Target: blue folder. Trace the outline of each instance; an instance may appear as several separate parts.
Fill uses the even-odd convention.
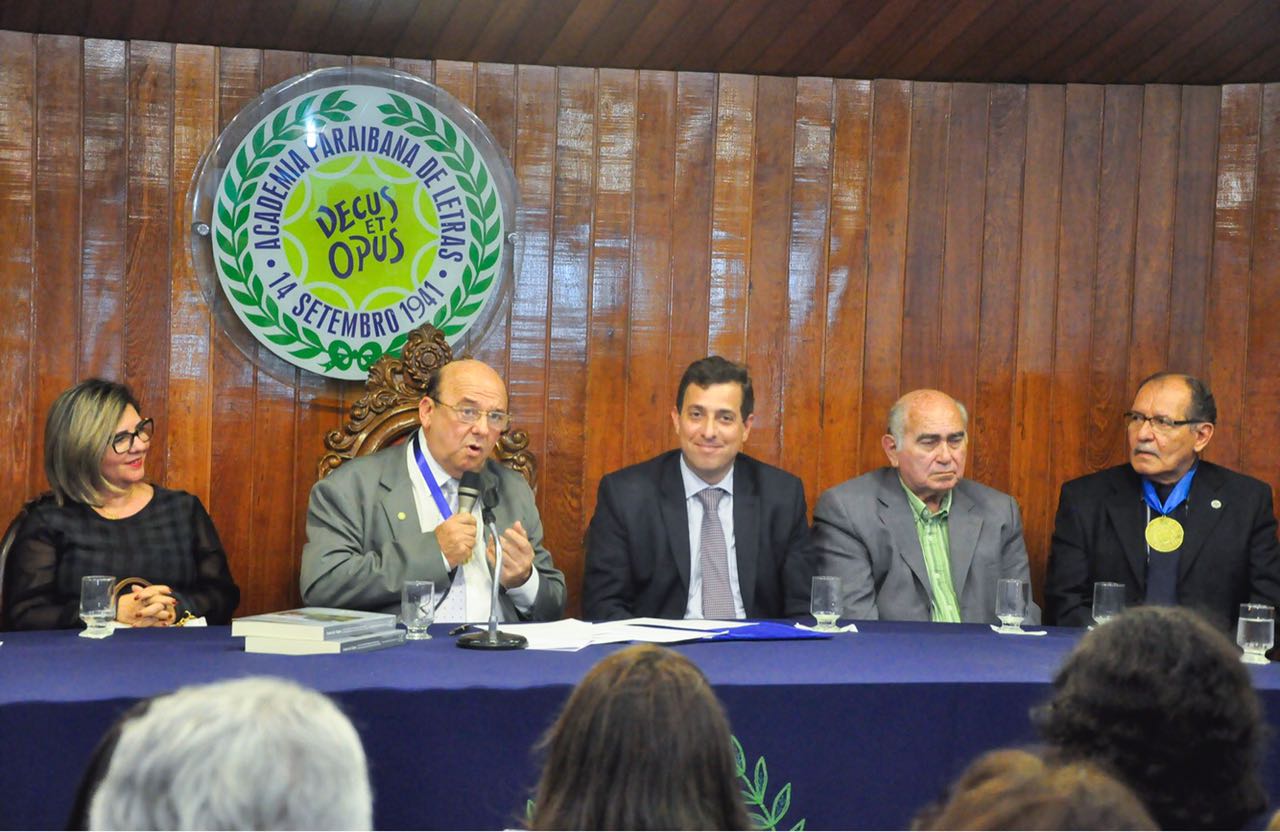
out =
[[[786,640],[831,639],[833,634],[813,631],[799,628],[790,623],[771,621],[758,621],[748,626],[736,627],[703,640],[715,642],[734,641],[763,641]]]

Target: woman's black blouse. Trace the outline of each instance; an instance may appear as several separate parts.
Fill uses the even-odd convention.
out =
[[[106,519],[85,504],[69,503],[59,507],[51,496],[37,501],[30,509],[18,533],[6,564],[4,583],[4,615],[6,628],[18,630],[69,628],[79,625],[79,598],[81,577],[93,574],[114,575],[118,580],[135,576],[156,584],[169,585],[178,603],[176,614],[179,619],[187,612],[206,617],[211,625],[228,623],[241,595],[231,576],[225,554],[213,523],[199,499],[190,493],[157,487],[152,499],[140,512],[122,519]]]

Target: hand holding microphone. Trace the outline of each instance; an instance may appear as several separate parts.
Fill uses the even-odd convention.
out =
[[[435,528],[434,533],[441,552],[451,569],[467,561],[472,555],[479,528],[476,518],[470,514],[456,513]]]
[[[480,478],[478,473],[469,471],[463,474],[458,487],[458,510],[436,528],[434,532],[440,549],[451,569],[469,560],[473,552],[479,530],[479,523],[471,512],[480,494]]]

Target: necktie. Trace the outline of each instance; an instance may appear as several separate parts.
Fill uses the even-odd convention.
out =
[[[437,611],[435,620],[448,623],[463,622],[467,621],[466,589],[465,584],[465,570],[464,565],[459,565],[456,570],[451,590],[447,585],[439,590],[449,592]],[[457,505],[457,482],[451,478],[442,483],[442,491],[451,508],[456,511]]]
[[[729,580],[727,547],[723,529],[718,513],[718,504],[725,493],[723,489],[713,487],[702,490],[697,495],[703,506],[699,553],[702,583],[701,588],[703,618],[708,619],[733,619],[737,616]]]
[[[1181,546],[1176,550],[1169,552],[1159,552],[1148,547],[1147,576],[1145,595],[1145,604],[1173,606],[1178,604],[1177,586]],[[1183,515],[1180,519],[1185,525],[1187,521],[1187,507],[1190,503],[1185,503],[1170,512],[1170,516],[1177,514]],[[1148,523],[1152,514],[1149,507],[1147,511]]]

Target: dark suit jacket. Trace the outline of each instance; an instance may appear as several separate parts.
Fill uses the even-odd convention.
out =
[[[1263,482],[1201,460],[1188,499],[1186,534],[1179,560],[1177,591],[1180,604],[1200,609],[1222,628],[1233,626],[1241,603],[1255,602],[1280,605],[1280,560],[1270,487]],[[1128,463],[1064,483],[1061,491],[1045,589],[1048,623],[1081,627],[1091,622],[1092,586],[1097,580],[1124,583],[1128,605],[1139,604],[1145,596],[1147,555],[1141,480]]]
[[[605,476],[600,483],[596,508],[587,532],[583,600],[584,616],[591,620],[612,620],[638,616],[683,619],[688,599],[691,559],[686,499],[679,464],[679,449]],[[808,526],[803,486],[798,477],[739,453],[733,471],[733,518],[739,585],[747,618],[782,618],[788,591],[808,597],[810,573],[801,561]]]

